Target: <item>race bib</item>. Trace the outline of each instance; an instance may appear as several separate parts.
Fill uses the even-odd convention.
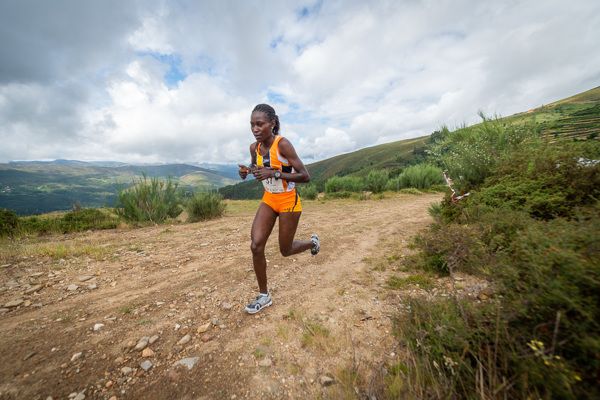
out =
[[[283,180],[281,179],[276,179],[272,177],[263,180],[262,183],[266,191],[272,193],[284,193],[285,191],[283,184]]]

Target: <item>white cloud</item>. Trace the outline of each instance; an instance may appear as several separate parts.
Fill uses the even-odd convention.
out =
[[[246,162],[248,155],[250,111],[259,102],[273,103],[281,117],[283,135],[288,136],[303,159],[315,160],[375,144],[428,134],[443,124],[454,126],[475,121],[477,110],[505,115],[546,103],[599,85],[600,57],[596,44],[600,33],[600,3],[593,0],[566,3],[556,0],[542,2],[506,0],[492,3],[468,1],[384,1],[370,2],[342,0],[261,2],[217,1],[196,2],[192,0],[115,3],[74,3],[57,0],[51,7],[23,2],[0,2],[0,122],[0,160],[44,158],[109,159],[128,161],[181,161]]]

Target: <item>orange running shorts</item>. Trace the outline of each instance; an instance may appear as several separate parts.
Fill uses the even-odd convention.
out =
[[[302,207],[300,198],[295,189],[289,192],[279,193],[276,194],[265,191],[263,196],[262,201],[266,204],[277,213],[294,212],[302,212]]]

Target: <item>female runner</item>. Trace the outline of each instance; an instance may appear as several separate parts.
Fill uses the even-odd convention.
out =
[[[251,114],[251,130],[257,142],[250,144],[251,166],[239,165],[239,175],[244,180],[250,172],[264,185],[264,194],[253,222],[251,233],[251,248],[253,259],[253,264],[259,287],[259,296],[244,308],[251,315],[272,304],[272,299],[268,291],[266,269],[265,246],[278,216],[279,218],[279,246],[281,254],[285,257],[309,250],[314,256],[320,251],[319,237],[314,233],[309,240],[294,240],[295,235],[302,209],[301,202],[295,187],[295,182],[309,182],[310,176],[289,140],[279,136],[280,123],[274,109],[266,104],[258,104]]]

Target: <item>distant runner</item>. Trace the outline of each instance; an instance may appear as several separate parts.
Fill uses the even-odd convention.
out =
[[[310,178],[309,173],[289,140],[279,136],[280,123],[274,109],[266,104],[258,104],[251,114],[251,130],[257,142],[250,144],[251,166],[239,165],[239,175],[244,180],[250,172],[262,182],[265,191],[252,225],[251,234],[251,247],[254,268],[259,288],[259,296],[244,308],[250,314],[254,314],[273,303],[267,287],[266,262],[264,250],[276,220],[279,215],[279,245],[281,254],[286,257],[309,250],[314,256],[320,251],[319,236],[313,233],[310,240],[294,240],[302,209],[301,201],[295,187],[295,182],[309,182]]]

